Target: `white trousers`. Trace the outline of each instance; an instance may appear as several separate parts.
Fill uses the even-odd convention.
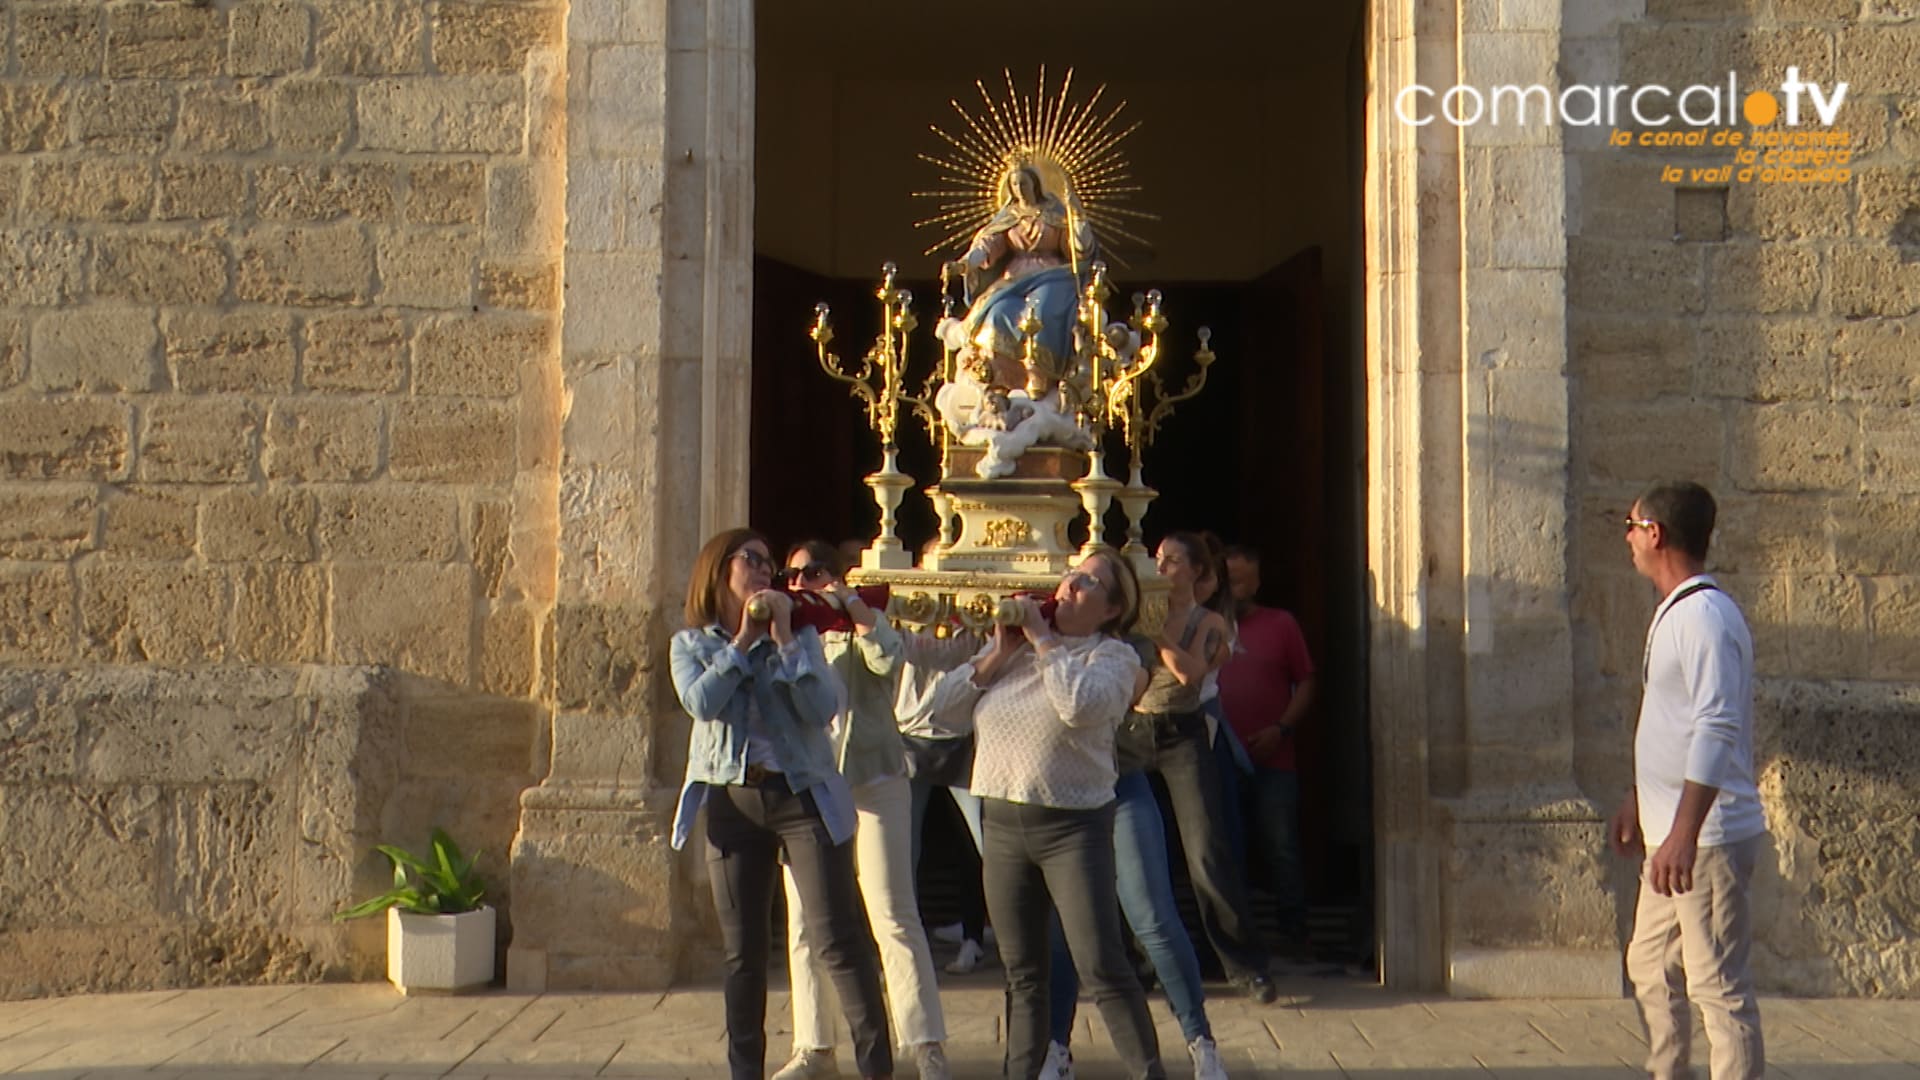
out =
[[[919,913],[912,859],[912,803],[910,782],[902,776],[853,787],[858,823],[854,841],[856,869],[863,900],[879,950],[893,1031],[901,1047],[944,1042],[947,1038],[930,949]],[[791,874],[785,873],[790,973],[795,1049],[825,1049],[837,1044],[836,1019],[840,1013],[831,986],[814,955]]]
[[[1648,1073],[1657,1080],[1677,1080],[1688,1076],[1692,1022],[1690,1003],[1699,1006],[1710,1045],[1710,1068],[1712,1080],[1758,1080],[1766,1071],[1759,1010],[1749,969],[1752,929],[1749,891],[1756,864],[1769,839],[1765,833],[1734,844],[1698,848],[1691,892],[1673,896],[1657,895],[1646,878],[1649,859],[1644,864],[1633,935],[1626,954],[1626,963],[1649,1039]]]

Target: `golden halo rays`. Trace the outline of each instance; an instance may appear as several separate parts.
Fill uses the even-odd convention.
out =
[[[951,131],[930,124],[932,132],[947,145],[943,155],[920,154],[918,158],[940,169],[941,189],[914,192],[914,197],[940,200],[932,214],[914,225],[944,230],[942,237],[923,252],[928,255],[960,245],[993,217],[1003,201],[1002,181],[1015,164],[1033,165],[1048,190],[1061,196],[1091,226],[1108,256],[1125,265],[1115,250],[1121,241],[1145,248],[1149,244],[1126,227],[1131,223],[1158,219],[1156,215],[1116,205],[1138,191],[1120,147],[1139,125],[1118,125],[1124,102],[1102,112],[1103,85],[1079,103],[1071,99],[1073,72],[1069,69],[1056,90],[1048,91],[1045,66],[1041,66],[1032,94],[1019,91],[1009,70],[1003,69],[1006,96],[998,100],[982,81],[975,82],[981,101],[971,110],[956,99],[949,101],[960,121]]]

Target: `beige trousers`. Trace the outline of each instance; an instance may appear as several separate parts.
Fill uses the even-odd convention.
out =
[[[1759,1011],[1749,967],[1752,933],[1749,892],[1756,864],[1769,839],[1765,833],[1734,844],[1699,848],[1691,892],[1661,897],[1647,880],[1647,860],[1643,865],[1633,936],[1625,958],[1649,1041],[1648,1072],[1657,1080],[1679,1080],[1688,1076],[1692,1022],[1689,1001],[1700,1006],[1711,1051],[1712,1080],[1750,1080],[1764,1076],[1765,1058]]]

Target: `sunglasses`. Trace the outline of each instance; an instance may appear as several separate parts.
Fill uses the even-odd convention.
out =
[[[832,569],[823,564],[814,563],[805,565],[792,571],[796,576],[803,580],[821,580],[830,579],[833,575]]]
[[[1625,527],[1629,529],[1639,528],[1644,529],[1650,529],[1659,523],[1650,519],[1628,516],[1623,519]]]
[[[1076,571],[1069,574],[1063,579],[1070,589],[1077,593],[1096,588],[1110,596],[1113,592],[1108,586],[1093,574],[1083,571]]]
[[[750,570],[770,569],[773,565],[770,558],[752,549],[743,548],[735,552],[733,558],[739,559],[747,565]]]

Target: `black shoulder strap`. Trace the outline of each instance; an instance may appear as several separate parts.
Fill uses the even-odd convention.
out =
[[[1650,660],[1653,635],[1661,619],[1681,601],[1694,594],[1705,591],[1718,591],[1716,585],[1710,581],[1699,581],[1680,591],[1661,610],[1653,625],[1649,629],[1645,646],[1643,650],[1643,686],[1650,678]]]

